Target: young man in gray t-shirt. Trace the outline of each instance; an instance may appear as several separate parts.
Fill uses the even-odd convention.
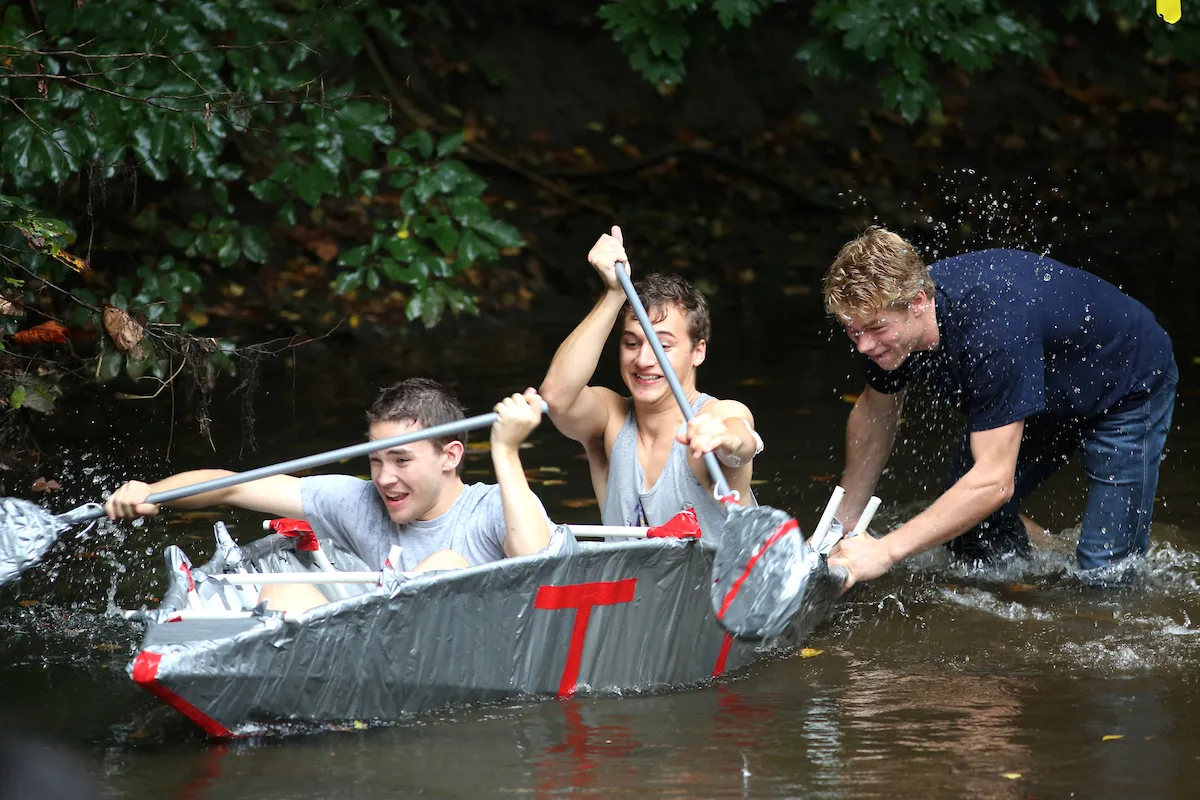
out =
[[[173,502],[171,506],[191,509],[226,504],[310,522],[319,537],[331,539],[358,555],[370,569],[380,569],[393,543],[402,547],[401,570],[414,572],[460,568],[538,552],[550,542],[553,526],[527,481],[519,457],[519,446],[541,420],[541,399],[533,389],[514,395],[495,406],[499,416],[491,429],[491,454],[498,484],[464,484],[460,478],[465,446],[461,438],[427,440],[370,454],[371,482],[340,474],[306,477],[274,476]],[[371,440],[381,440],[463,419],[463,408],[449,392],[431,379],[408,379],[384,390],[367,413]],[[184,472],[150,485],[135,480],[125,484],[105,502],[109,519],[155,515],[159,507],[143,502],[151,494],[231,474],[223,469]],[[276,608],[298,611],[326,602],[324,596],[310,585],[267,586],[262,595]]]

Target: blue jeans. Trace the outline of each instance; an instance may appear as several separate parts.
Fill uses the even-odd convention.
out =
[[[1085,570],[1098,569],[1148,551],[1149,531],[1160,463],[1171,423],[1178,380],[1178,371],[1173,360],[1155,389],[1147,395],[1130,397],[1111,410],[1083,419],[1065,421],[1039,416],[1026,419],[1016,467],[1014,495],[1010,501],[972,529],[948,543],[951,552],[966,559],[990,561],[1011,554],[1028,554],[1030,546],[1027,534],[1018,516],[1021,502],[1081,448],[1088,482],[1088,496],[1077,547],[1078,565]],[[947,487],[958,481],[972,465],[968,434],[964,434],[950,465]]]

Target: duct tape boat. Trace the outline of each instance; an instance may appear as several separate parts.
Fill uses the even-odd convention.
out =
[[[715,548],[688,530],[647,529],[560,528],[547,552],[460,570],[408,575],[391,570],[392,557],[380,572],[370,572],[355,555],[331,542],[318,542],[305,522],[274,521],[275,533],[238,547],[222,523],[216,523],[217,550],[211,561],[195,568],[177,545],[165,548],[168,588],[158,608],[120,612],[147,625],[141,647],[127,670],[134,681],[199,725],[211,737],[226,738],[262,732],[264,725],[394,720],[435,708],[532,696],[657,692],[697,685],[797,645],[831,613],[841,589],[841,578],[825,569],[783,635],[757,643],[734,639],[716,623],[710,595]],[[262,585],[284,582],[313,583],[331,601],[298,614],[276,612],[256,600]],[[579,534],[605,534],[605,541],[575,541]]]

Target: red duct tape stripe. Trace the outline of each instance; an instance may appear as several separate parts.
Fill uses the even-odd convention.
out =
[[[140,686],[193,721],[212,737],[225,739],[232,738],[233,734],[228,729],[183,698],[166,687],[157,680],[157,673],[162,656],[158,652],[140,651],[135,659],[132,670],[132,679]]]
[[[573,696],[577,688],[583,650],[592,607],[630,602],[634,599],[637,578],[617,581],[558,586],[547,585],[540,587],[535,599],[535,607],[539,609],[559,609],[572,608],[576,610],[571,642],[558,693],[559,697],[568,698]]]
[[[712,675],[712,677],[719,677],[724,673],[728,656],[730,651],[733,640],[733,636],[726,631]]]
[[[744,582],[749,576],[756,562],[766,551],[770,547],[790,531],[798,528],[798,522],[794,519],[789,519],[774,532],[766,541],[760,550],[748,560],[743,572],[735,582],[727,594],[723,602],[722,607],[716,617],[720,620],[728,610]]]

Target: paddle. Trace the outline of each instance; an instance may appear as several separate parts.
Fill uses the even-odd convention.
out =
[[[0,503],[0,586],[16,580],[22,572],[37,563],[62,532],[77,524],[104,517],[105,512],[102,504],[88,503],[59,515],[33,503],[15,498],[1,498]],[[385,439],[367,442],[222,477],[187,486],[179,487],[150,495],[144,502],[158,505],[280,474],[308,469],[427,439],[454,435],[462,432],[490,426],[499,417],[495,411]],[[543,401],[542,412],[549,411]]]
[[[703,459],[726,517],[714,562],[711,597],[716,618],[723,628],[738,638],[753,639],[772,638],[782,633],[792,618],[809,602],[836,595],[845,579],[844,571],[830,571],[825,559],[805,543],[795,519],[785,512],[766,506],[749,507],[737,504],[715,455],[710,452]],[[617,262],[614,270],[686,420],[690,422],[695,415],[623,263]],[[824,589],[824,593],[810,591],[824,583]]]

